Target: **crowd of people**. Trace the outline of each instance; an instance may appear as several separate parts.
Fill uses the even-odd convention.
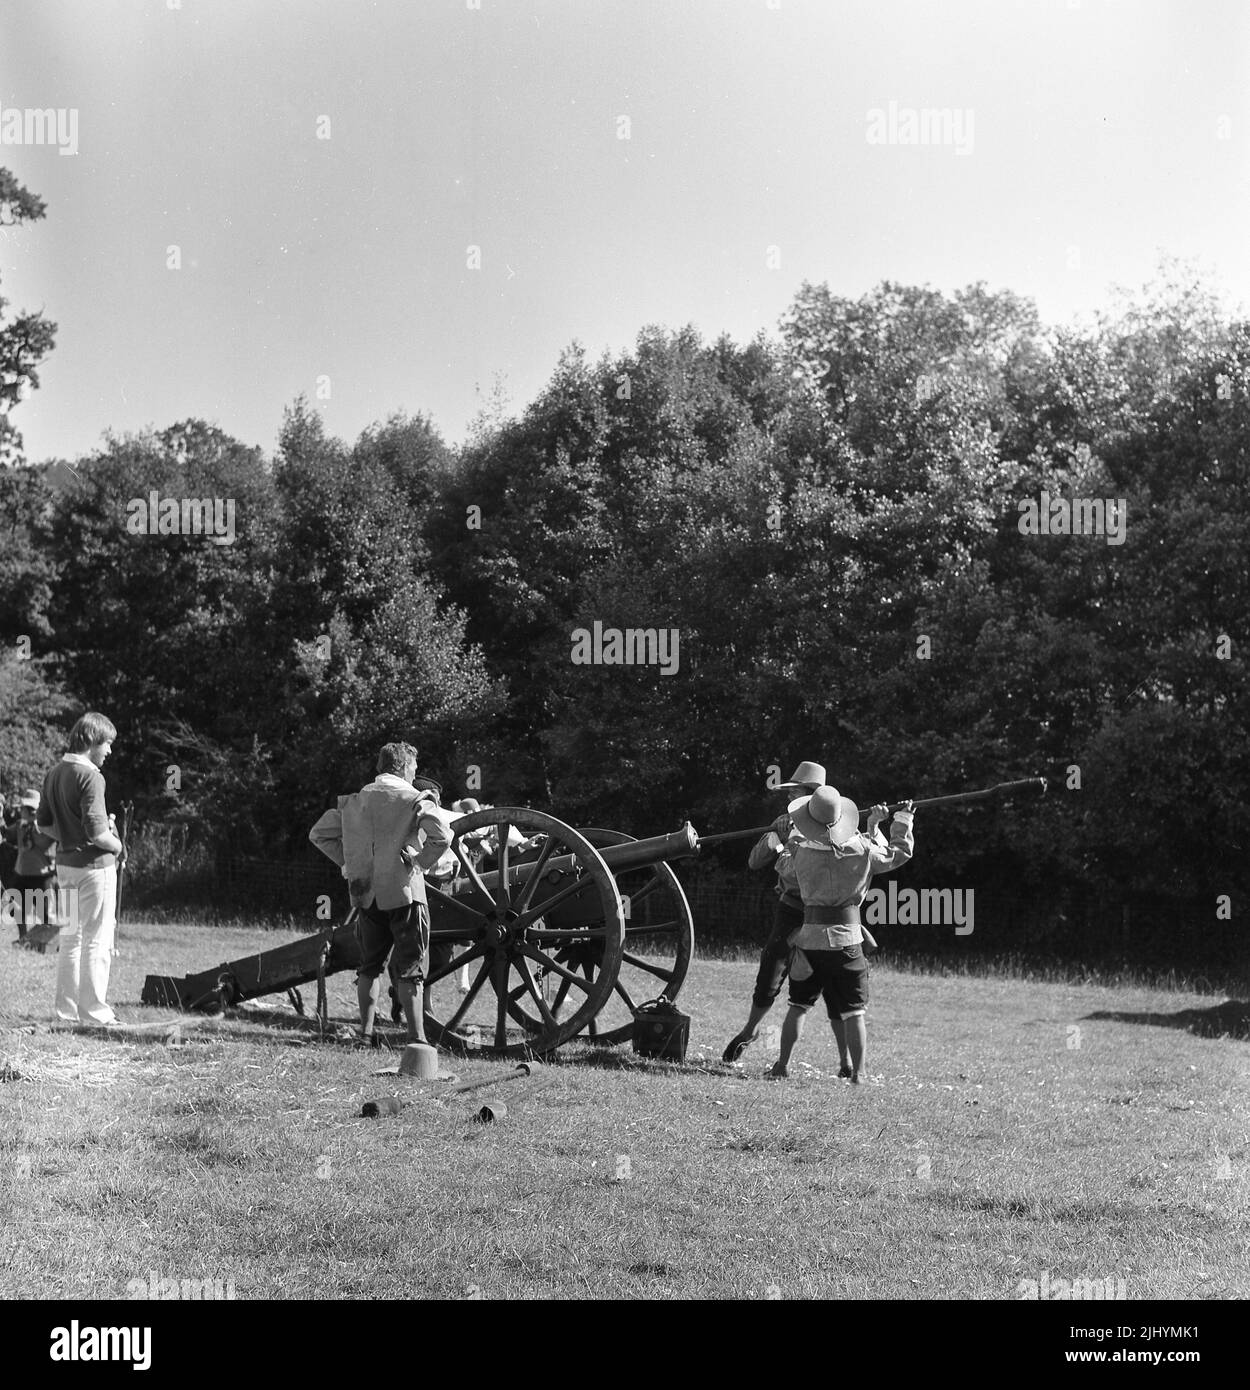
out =
[[[823,999],[840,1054],[840,1076],[857,1085],[866,1079],[868,976],[865,948],[876,949],[859,911],[874,876],[902,866],[912,857],[914,808],[910,801],[894,813],[888,841],[879,828],[891,813],[883,804],[871,807],[865,831],[860,831],[858,806],[827,783],[824,767],[804,760],[781,790],[799,793],[750,852],[751,868],[774,867],[779,899],[771,931],[764,946],[746,1025],[726,1047],[723,1061],[734,1064],[758,1035],[759,1027],[789,978],[789,1007],[780,1035],[780,1053],[770,1075],[785,1080],[808,1011]],[[418,752],[405,742],[382,748],[375,778],[358,792],[342,797],[310,830],[309,840],[340,867],[358,915],[357,933],[362,959],[357,978],[361,1043],[374,1044],[379,982],[389,954],[410,1042],[426,1044],[422,1000],[431,965],[440,973],[451,960],[451,945],[431,944],[426,879],[446,887],[462,869],[452,846],[451,818],[482,809],[474,799],[456,801],[448,813],[440,806],[440,784],[417,774]],[[499,854],[498,829],[487,825],[463,834],[460,847],[475,864],[485,852]],[[508,847],[523,852],[534,847],[510,826]]]
[[[808,1012],[822,999],[837,1043],[841,1077],[857,1085],[867,1078],[868,956],[876,947],[859,910],[875,876],[902,866],[912,857],[914,806],[906,802],[893,816],[888,840],[880,828],[891,813],[883,804],[872,807],[862,832],[858,806],[828,783],[824,766],[804,760],[785,784],[786,808],[750,851],[750,867],[775,871],[778,900],[770,933],[763,947],[746,1023],[724,1049],[723,1061],[734,1064],[758,1037],[761,1024],[789,980],[788,1006],[772,1077],[785,1079]],[[308,832],[310,841],[340,867],[354,909],[360,954],[357,983],[361,1043],[374,1046],[380,979],[389,962],[397,1017],[402,1014],[409,1042],[425,1044],[425,992],[431,968],[443,975],[452,961],[452,944],[432,941],[426,882],[446,890],[462,872],[501,852],[498,827],[488,825],[464,832],[455,853],[453,821],[485,808],[469,797],[442,808],[440,783],[418,774],[418,751],[400,741],[380,749],[374,778],[357,792],[341,796]],[[69,904],[61,926],[55,1016],[64,1023],[118,1027],[107,993],[116,926],[118,871],[126,853],[105,803],[104,763],[111,753],[117,730],[104,715],[89,711],[73,726],[66,755],[46,773],[42,788],[0,800],[1,884],[16,908],[19,946],[52,902]],[[507,849],[523,857],[538,847],[510,825]]]

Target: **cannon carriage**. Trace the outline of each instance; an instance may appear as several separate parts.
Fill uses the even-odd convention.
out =
[[[427,882],[431,922],[431,963],[426,990],[426,1022],[429,1039],[445,1047],[545,1053],[583,1033],[593,1041],[613,1045],[633,1036],[636,1007],[657,998],[676,1001],[693,954],[694,928],[689,905],[671,863],[697,855],[705,844],[760,836],[769,826],[700,837],[688,823],[672,834],[640,839],[607,829],[574,829],[552,816],[526,808],[503,807],[473,812],[452,823],[452,849],[461,868],[448,893]],[[142,1001],[194,1010],[224,1009],[251,998],[286,991],[302,1013],[299,986],[317,981],[319,1019],[327,1021],[325,977],[360,965],[351,915],[343,924],[298,942],[182,978],[147,976]],[[980,790],[888,804],[889,812],[906,807],[948,807],[1047,791],[1046,778],[1032,777]],[[490,871],[480,871],[464,837],[489,826],[497,828],[496,864]],[[528,855],[515,855],[508,846],[510,826],[536,846]],[[469,971],[470,985],[462,995],[455,982],[462,968]]]
[[[427,882],[431,927],[431,961],[426,990],[426,1029],[431,1041],[446,1048],[546,1053],[580,1034],[599,1044],[618,1044],[632,1037],[635,1008],[658,997],[675,1002],[693,954],[694,927],[689,904],[670,863],[699,854],[700,839],[689,824],[671,834],[641,840],[606,828],[575,829],[552,816],[526,808],[504,807],[475,812],[452,822],[453,851],[461,867],[448,892]],[[267,994],[287,992],[302,1012],[301,986],[317,982],[319,1017],[326,1018],[325,977],[360,964],[352,914],[341,924],[304,940],[186,977],[148,976],[142,1001],[195,1010],[221,1010]],[[494,868],[479,868],[464,837],[485,827],[498,828]],[[508,848],[510,826],[536,846],[521,855]],[[470,986],[463,993],[455,983],[466,967]]]

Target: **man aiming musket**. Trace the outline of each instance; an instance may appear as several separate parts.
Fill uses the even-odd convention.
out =
[[[870,810],[867,833],[858,831],[860,813],[855,804],[829,786],[821,786],[811,796],[790,806],[797,842],[793,858],[803,903],[803,924],[795,940],[796,952],[790,975],[789,1008],[782,1030],[779,1057],[770,1074],[784,1080],[808,1010],[823,997],[840,1055],[840,1076],[858,1085],[863,1079],[866,1050],[866,1011],[868,1000],[868,969],[863,950],[864,933],[859,911],[873,876],[902,866],[913,856],[913,802],[902,803],[895,813],[887,845],[877,831],[889,810],[884,804]]]
[[[761,954],[760,967],[746,1026],[730,1041],[723,1054],[723,1061],[735,1063],[758,1034],[758,1026],[770,1009],[795,961],[798,937],[805,926],[805,898],[796,870],[796,850],[802,837],[795,832],[793,817],[798,801],[771,825],[748,831],[700,836],[702,845],[760,835],[748,861],[751,868],[760,868],[775,861],[779,898],[773,928]],[[876,805],[862,813],[849,800],[844,804],[856,812],[851,828],[857,838],[871,843],[876,859],[890,858],[892,868],[904,862],[880,833],[879,825],[895,812],[905,812],[909,826],[911,812],[921,807],[941,808],[980,800],[1000,800],[1029,791],[1046,793],[1044,778],[1030,778],[969,792]],[[856,928],[843,934],[849,939],[839,949],[856,946],[863,969],[863,945],[874,951],[877,945],[858,917],[862,893],[853,901],[816,905],[854,908],[854,920],[836,925]],[[833,1024],[841,1056],[841,1075],[849,1079],[856,1070],[855,1059],[848,1045],[847,1024],[840,1011]],[[785,787],[815,793],[811,778],[825,775],[819,764],[803,762]],[[801,1017],[786,1020],[792,1035],[782,1053],[786,1061],[801,1028]],[[862,1010],[853,1026],[858,1054],[862,1065]],[[858,819],[865,814],[869,817],[865,836],[857,832]],[[786,1075],[784,1061],[777,1075]],[[872,873],[885,871],[874,867]]]
[[[775,890],[778,895],[771,931],[761,952],[755,987],[746,1024],[724,1049],[723,1060],[728,1063],[737,1062],[746,1048],[757,1038],[759,1025],[776,1000],[789,973],[796,952],[791,940],[803,925],[803,909],[798,882],[793,873],[792,849],[789,843],[794,827],[788,810],[778,816],[753,847],[748,860],[750,869],[757,870],[772,864],[777,875]],[[826,779],[824,766],[804,760],[798,766],[789,782],[781,784],[779,790],[797,792],[810,796]]]

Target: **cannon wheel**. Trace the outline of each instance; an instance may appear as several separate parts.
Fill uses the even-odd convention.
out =
[[[677,875],[666,862],[659,863],[625,870],[615,876],[619,891],[629,900],[624,949],[608,1003],[582,1030],[590,1041],[606,1046],[628,1042],[633,1036],[633,1013],[637,1006],[660,995],[675,1002],[693,956],[694,928],[691,910]],[[594,942],[573,942],[556,957],[583,975],[601,970]],[[635,837],[613,830],[586,827],[580,832],[597,849],[632,841]],[[571,988],[563,979],[546,979],[548,1004],[557,1017],[566,1005]],[[541,1022],[528,999],[517,992],[512,1016],[536,1032]]]
[[[426,1011],[427,1034],[434,1044],[456,1049],[481,1045],[499,1052],[541,1053],[553,1050],[587,1027],[612,996],[625,948],[624,906],[612,874],[588,838],[552,816],[525,808],[503,807],[472,813],[452,823],[453,848],[467,881],[453,898],[426,884],[432,903],[431,961]],[[486,883],[463,846],[466,833],[489,826],[499,827],[499,841],[506,846],[508,827],[515,826],[525,837],[545,836],[535,860],[517,863],[505,847],[492,886]],[[579,894],[595,905],[587,925],[556,926],[544,920],[562,904]],[[593,974],[573,972],[557,958],[578,943],[600,955],[603,967]],[[576,1005],[560,1017],[548,1005],[542,983],[557,980]],[[440,1017],[435,991],[448,995],[461,968],[467,966],[471,985],[458,1001],[450,998]],[[550,859],[575,855],[579,870],[574,878],[552,874],[546,867]],[[518,1016],[517,999],[527,998],[534,1013],[529,1022]],[[522,1023],[519,1037],[509,1038],[508,1017]],[[510,866],[519,876],[510,886],[506,881]]]

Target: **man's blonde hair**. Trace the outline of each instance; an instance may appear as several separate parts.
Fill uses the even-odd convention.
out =
[[[81,754],[86,752],[95,745],[114,740],[118,734],[112,722],[104,715],[90,710],[77,720],[69,735],[69,752]]]

